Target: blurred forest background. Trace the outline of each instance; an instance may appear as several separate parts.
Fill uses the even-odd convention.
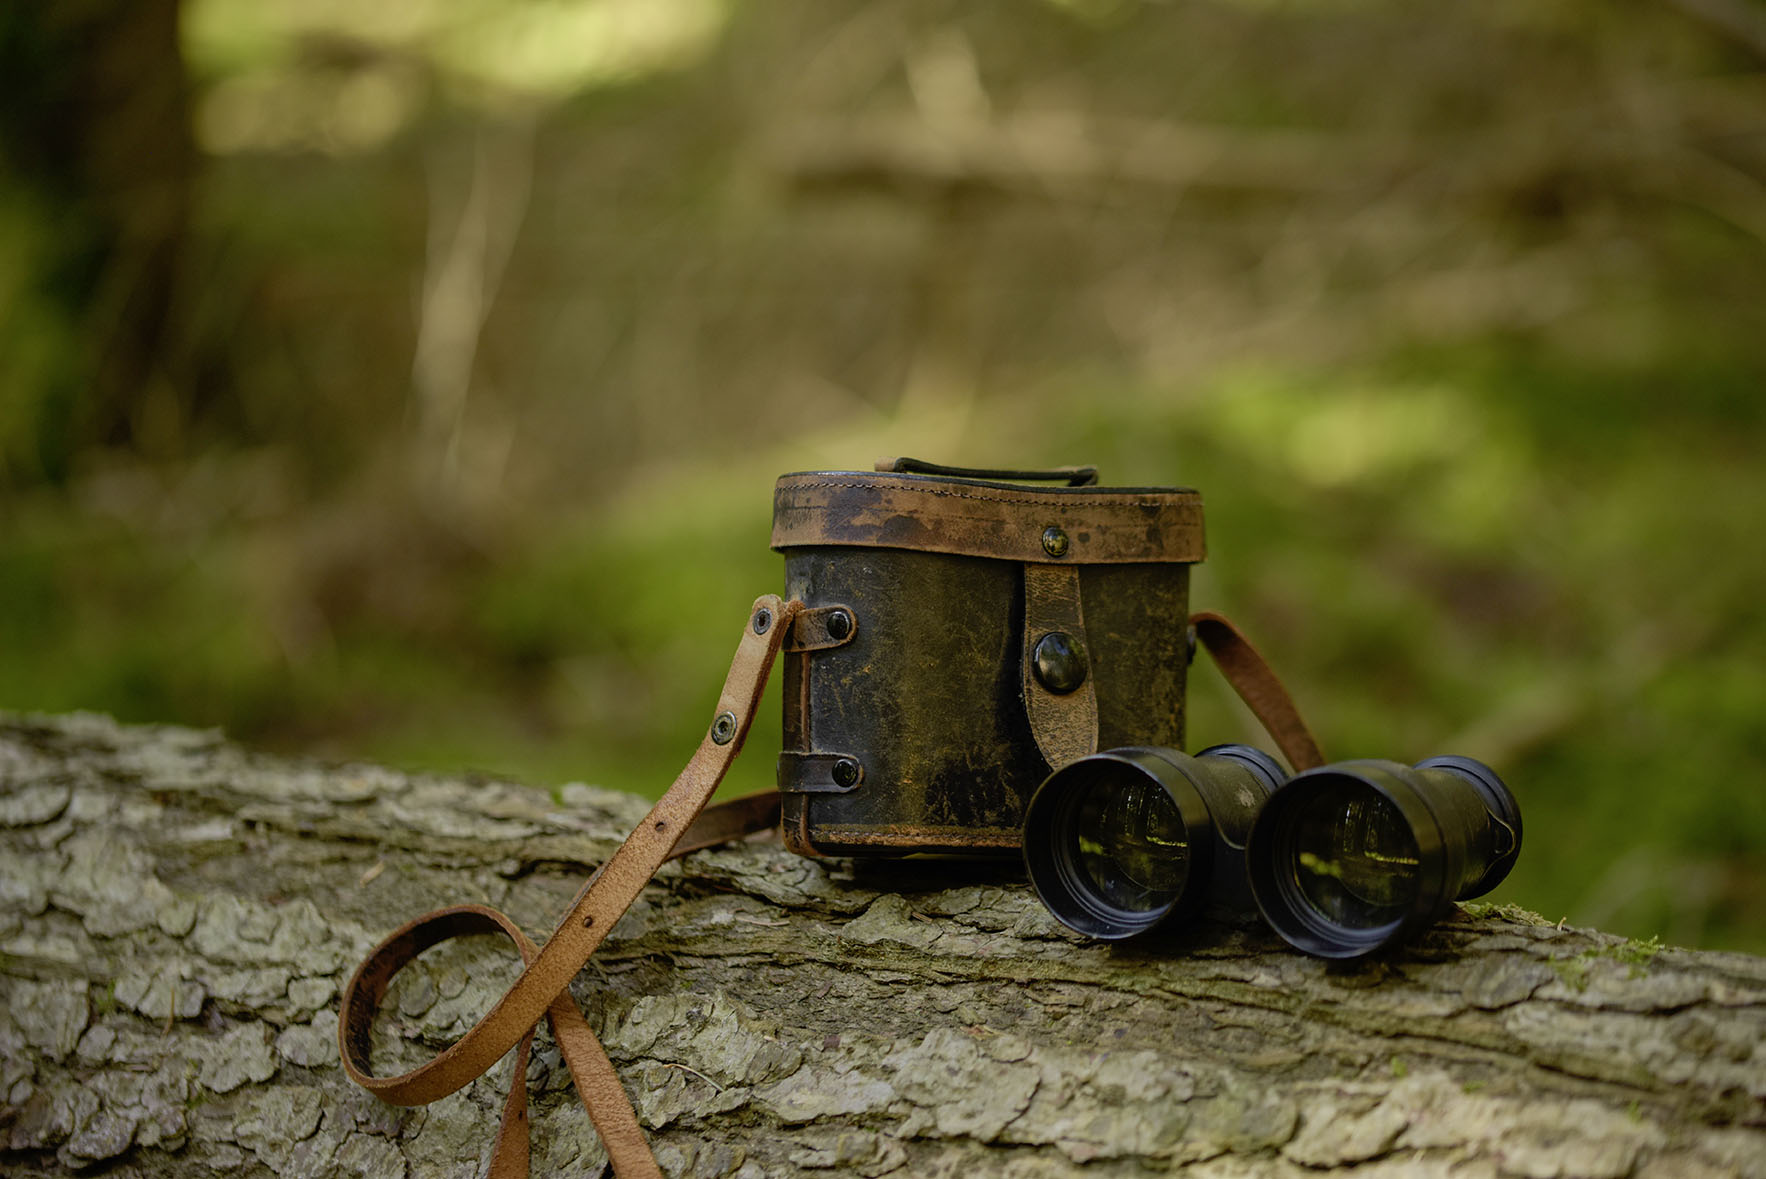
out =
[[[785,470],[866,467],[886,453],[985,466],[1097,462],[1109,483],[1199,486],[1209,502],[1210,561],[1197,573],[1196,604],[1238,617],[1286,675],[1332,756],[1476,755],[1498,766],[1524,802],[1528,850],[1497,898],[1641,937],[1766,952],[1766,496],[1766,6],[1756,0],[1388,2],[1384,0],[1051,0],[970,4],[914,0],[59,0],[0,8],[0,706],[215,726],[257,747],[659,792],[699,739],[750,599],[783,583],[768,541],[771,481]],[[1255,739],[1252,722],[1199,664],[1192,741]],[[769,783],[777,722],[759,728],[735,786]]]

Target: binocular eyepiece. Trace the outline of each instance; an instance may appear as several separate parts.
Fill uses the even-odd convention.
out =
[[[1519,852],[1522,821],[1513,795],[1490,768],[1468,757],[1435,757],[1412,767],[1379,760],[1345,761],[1286,777],[1271,757],[1253,747],[1227,744],[1191,756],[1170,748],[1132,747],[1091,755],[1059,768],[1042,784],[1026,808],[1023,847],[1030,880],[1052,915],[1074,930],[1099,939],[1118,940],[1202,912],[1225,917],[1259,911],[1280,936],[1301,951],[1334,960],[1361,957],[1415,932],[1444,914],[1454,901],[1486,894],[1506,877]]]

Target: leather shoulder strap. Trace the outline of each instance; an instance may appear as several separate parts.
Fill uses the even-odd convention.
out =
[[[347,983],[340,1002],[339,1045],[343,1066],[351,1079],[381,1099],[399,1105],[425,1104],[454,1092],[475,1079],[518,1043],[525,1058],[537,1020],[547,1016],[586,1108],[621,1179],[660,1179],[660,1173],[613,1067],[567,991],[570,982],[666,858],[756,829],[752,824],[777,822],[778,803],[763,795],[718,807],[695,822],[743,744],[784,636],[800,606],[769,595],[755,601],[707,735],[679,777],[617,851],[586,884],[543,947],[536,947],[509,918],[483,905],[454,906],[423,916],[394,932],[370,953]],[[514,941],[526,964],[520,977],[464,1037],[424,1065],[395,1077],[375,1077],[369,1062],[370,1033],[376,1011],[396,973],[426,949],[456,936],[500,932]],[[489,1173],[495,1179],[512,1179],[528,1172],[524,1059],[518,1063]]]
[[[1285,687],[1259,652],[1232,622],[1215,612],[1197,612],[1190,619],[1198,639],[1209,652],[1220,671],[1269,734],[1296,773],[1325,764],[1318,745]]]
[[[675,782],[610,859],[588,880],[543,947],[536,944],[507,916],[484,905],[462,905],[436,910],[396,930],[371,952],[351,977],[340,1000],[339,1050],[347,1075],[382,1100],[401,1105],[425,1104],[463,1088],[515,1046],[519,1052],[489,1168],[488,1179],[523,1179],[528,1173],[526,1066],[537,1021],[547,1018],[582,1101],[620,1179],[660,1179],[661,1173],[613,1066],[568,991],[569,983],[665,860],[778,824],[781,796],[771,791],[711,807],[705,805],[743,745],[773,663],[802,605],[769,595],[755,601],[708,733]],[[395,975],[422,952],[454,937],[498,933],[512,940],[525,963],[522,975],[464,1037],[422,1066],[396,1077],[375,1077],[368,1058],[374,1017]],[[1322,757],[1291,699],[1267,664],[1238,629],[1216,613],[1193,615],[1197,636],[1297,771],[1322,764]]]

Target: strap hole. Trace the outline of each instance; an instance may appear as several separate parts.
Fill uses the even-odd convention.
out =
[[[591,913],[590,915],[585,915],[582,921],[582,926],[585,928],[589,928],[593,926],[594,922],[594,917]]]
[[[667,821],[659,820],[654,823],[654,829],[659,832],[667,829]]]

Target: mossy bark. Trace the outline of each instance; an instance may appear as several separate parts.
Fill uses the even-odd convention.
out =
[[[1355,968],[1332,967],[1291,952],[1265,932],[1208,927],[1125,948],[1087,944],[1054,925],[1023,885],[997,869],[809,862],[763,842],[696,854],[663,870],[576,983],[670,1175],[1141,1175],[1149,1171],[1225,1177],[1318,1175],[1766,1176],[1766,959],[1647,947],[1508,910],[1462,912],[1402,952]],[[414,777],[368,766],[327,767],[249,755],[204,732],[120,727],[101,717],[0,717],[0,1168],[9,1174],[474,1176],[483,1166],[509,1064],[428,1109],[392,1109],[356,1090],[335,1062],[337,990],[359,957],[394,924],[449,900],[489,901],[539,934],[645,807],[632,796],[569,786],[560,802],[510,783]],[[475,938],[433,951],[400,978],[380,1023],[379,1068],[406,1068],[461,1033],[515,973],[506,943]],[[605,1160],[548,1040],[533,1061],[535,1174],[597,1175]]]

